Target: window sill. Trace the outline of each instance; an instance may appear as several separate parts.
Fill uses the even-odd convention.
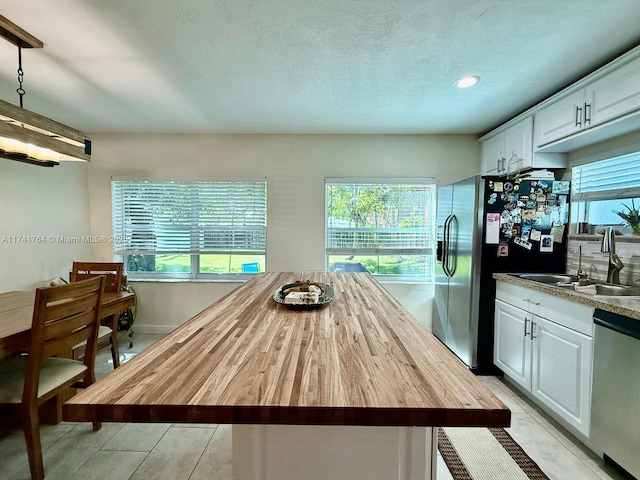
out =
[[[234,279],[225,278],[227,279],[201,278],[196,279],[188,278],[134,278],[128,277],[127,279],[128,283],[244,283],[252,278],[252,276],[244,276],[240,278]]]
[[[567,238],[571,240],[594,241],[602,241],[603,235],[599,234],[569,234]],[[640,243],[640,236],[630,235],[615,235],[615,242],[628,243]]]

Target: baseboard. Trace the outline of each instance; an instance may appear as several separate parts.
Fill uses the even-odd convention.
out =
[[[131,328],[136,334],[167,334],[172,332],[177,327],[175,326],[146,325],[134,323]]]

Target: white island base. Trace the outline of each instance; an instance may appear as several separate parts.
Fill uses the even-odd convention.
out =
[[[431,427],[328,426],[284,425],[233,425],[233,480],[427,480],[436,478],[437,428]]]

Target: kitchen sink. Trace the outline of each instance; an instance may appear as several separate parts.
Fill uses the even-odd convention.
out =
[[[574,275],[566,274],[557,274],[535,273],[530,274],[518,274],[517,277],[527,280],[529,280],[547,284],[565,284],[569,285],[573,282],[578,282],[578,277]]]
[[[602,295],[617,296],[640,296],[640,287],[624,285],[608,284],[601,284],[595,283],[596,290],[596,294]]]
[[[565,287],[572,287],[573,284],[578,281],[578,276],[567,274],[530,273],[532,274],[516,274],[517,277],[527,280],[543,283],[549,285]],[[606,283],[590,282],[595,288],[595,295],[616,296],[640,296],[640,286],[632,286]]]

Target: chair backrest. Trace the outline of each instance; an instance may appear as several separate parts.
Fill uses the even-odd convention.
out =
[[[108,293],[117,293],[121,291],[122,278],[123,272],[123,262],[78,262],[74,261],[72,266],[71,281],[74,282],[101,275],[106,276],[104,292]]]
[[[25,398],[37,398],[40,364],[44,358],[71,352],[73,346],[83,341],[87,342],[84,363],[89,373],[93,377],[97,335],[100,317],[101,298],[104,291],[104,277],[101,276],[64,285],[36,289],[27,366],[25,377],[24,394]]]

